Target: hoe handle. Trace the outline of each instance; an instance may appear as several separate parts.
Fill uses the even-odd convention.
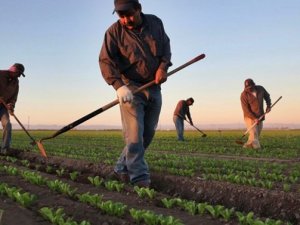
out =
[[[18,123],[25,132],[29,137],[32,141],[34,144],[36,141],[34,139],[29,133],[17,117],[14,113],[15,112],[10,112],[10,115],[13,116]],[[7,105],[5,101],[1,98],[0,99],[0,104],[3,104],[6,109],[9,110]]]
[[[82,123],[99,114],[111,108],[119,103],[119,100],[117,99],[100,108],[75,121],[59,130],[51,136],[50,137],[42,138],[41,141],[44,140],[53,138],[65,132],[66,132]],[[196,62],[204,58],[205,58],[205,54],[202,54],[182,65],[171,71],[167,73],[167,76],[171,76],[171,75]],[[146,89],[147,88],[154,85],[156,81],[152,81],[136,89],[133,93],[134,94]]]
[[[204,135],[207,135],[197,127],[189,122],[187,119],[183,119],[187,122],[193,127],[197,130]]]
[[[250,131],[259,123],[257,122],[255,123],[247,129],[243,135],[243,137]],[[281,100],[282,96],[281,96],[269,107],[272,108],[273,108],[276,103],[280,100]],[[259,122],[262,118],[263,119],[264,116],[268,113],[270,112],[266,112],[260,116],[258,120]]]

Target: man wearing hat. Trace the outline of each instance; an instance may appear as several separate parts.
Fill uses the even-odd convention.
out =
[[[189,106],[193,105],[194,101],[194,99],[193,98],[189,98],[185,100],[181,100],[178,102],[173,115],[173,121],[175,125],[177,133],[177,139],[180,141],[184,141],[184,120],[186,119],[186,115],[187,116],[192,126],[193,124],[189,108]]]
[[[241,99],[241,104],[244,116],[244,119],[247,129],[255,123],[258,123],[254,128],[249,131],[248,141],[244,144],[243,148],[252,148],[257,149],[262,148],[259,141],[259,137],[263,127],[263,123],[264,117],[260,120],[258,119],[265,113],[263,103],[265,99],[267,107],[265,112],[269,112],[271,109],[271,101],[269,93],[262,86],[256,85],[252,79],[246,79],[244,82],[244,90],[241,94],[240,101]]]
[[[118,21],[111,25],[106,32],[100,54],[99,59],[99,63],[102,75],[106,82],[114,88],[119,99],[123,130],[124,137],[126,144],[116,165],[114,171],[116,176],[125,181],[130,181],[133,185],[149,187],[150,182],[150,175],[148,166],[144,158],[145,151],[150,144],[154,136],[160,113],[162,101],[160,84],[167,80],[167,70],[172,64],[169,38],[165,32],[162,21],[154,15],[146,14],[142,13],[142,7],[138,0],[114,0],[114,11],[118,17]],[[156,84],[139,93],[133,95],[133,91],[137,88],[154,80]]]
[[[1,146],[1,154],[6,155],[9,150],[10,145],[11,141],[12,126],[10,120],[9,114],[14,112],[14,108],[16,103],[19,90],[19,80],[18,80],[21,75],[25,78],[24,71],[25,69],[23,65],[19,63],[15,63],[15,64],[11,66],[8,70],[0,70],[0,117],[3,129],[3,134]],[[3,101],[6,105],[2,104]]]

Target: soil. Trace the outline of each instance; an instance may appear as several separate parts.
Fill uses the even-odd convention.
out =
[[[58,179],[55,173],[46,173],[46,167],[50,166],[57,169],[64,168],[68,173],[61,177],[59,179],[70,184],[73,188],[77,188],[78,193],[90,192],[92,194],[97,193],[103,195],[103,200],[111,200],[115,202],[121,202],[125,204],[130,208],[150,210],[158,214],[169,215],[181,220],[183,224],[192,225],[216,225],[223,224],[232,225],[239,224],[237,220],[231,220],[228,223],[221,219],[214,219],[208,214],[203,216],[197,215],[191,215],[184,211],[178,208],[166,209],[159,200],[163,198],[179,197],[198,202],[207,202],[214,205],[220,204],[228,208],[234,207],[236,210],[244,212],[253,212],[261,218],[267,218],[280,219],[284,221],[289,221],[295,224],[300,224],[300,195],[299,191],[285,192],[278,190],[269,190],[261,188],[243,185],[238,185],[226,182],[214,181],[205,181],[200,179],[196,176],[193,178],[189,178],[151,172],[151,188],[155,189],[158,193],[154,200],[139,198],[130,184],[125,185],[125,189],[119,193],[115,191],[109,191],[103,187],[95,187],[90,184],[87,177],[92,176],[99,176],[107,179],[113,168],[101,163],[97,164],[82,160],[78,160],[53,156],[48,157],[47,160],[39,155],[34,153],[15,150],[15,158],[21,159],[14,163],[5,161],[5,157],[0,157],[0,163],[3,165],[11,165],[18,168],[28,170],[28,168],[22,166],[20,160],[27,159],[30,163],[30,169],[34,171],[38,168],[39,172],[44,176],[53,180]],[[58,193],[51,191],[48,187],[33,185],[17,176],[8,175],[4,172],[0,172],[0,181],[9,185],[19,187],[26,191],[38,196],[38,201],[28,208],[23,208],[5,196],[0,196],[0,225],[21,225],[51,224],[39,215],[38,210],[44,206],[57,208],[63,207],[67,215],[77,221],[87,220],[92,224],[102,225],[119,224],[126,225],[135,223],[128,212],[122,218],[106,215],[98,209]],[[77,171],[81,173],[74,182],[69,177],[69,172]],[[1,209],[3,213],[1,218]]]

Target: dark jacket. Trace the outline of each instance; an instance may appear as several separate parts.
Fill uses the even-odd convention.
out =
[[[176,109],[175,107],[174,115],[179,117],[183,119],[186,119],[186,115],[191,123],[192,121],[191,116],[188,104],[187,105],[187,101],[183,100],[180,100],[177,104]]]
[[[244,90],[241,94],[240,101],[241,99],[241,104],[244,116],[253,119],[257,119],[265,113],[263,105],[263,102],[265,99],[267,107],[271,107],[271,101],[269,93],[266,91],[264,87],[257,85],[255,87],[256,93],[256,97],[250,92],[246,90]],[[264,120],[264,119],[265,118],[261,119]]]
[[[8,105],[8,103],[12,103],[14,106],[17,100],[19,89],[19,82],[18,78],[12,79],[10,76],[10,71],[6,70],[0,70],[0,98],[2,98]]]
[[[102,75],[108,84],[113,86],[117,90],[118,88],[131,81],[142,85],[154,80],[157,69],[160,68],[166,71],[173,64],[170,62],[171,56],[169,36],[165,33],[162,21],[157,17],[153,15],[148,15],[142,14],[143,21],[140,34],[128,29],[118,21],[116,22],[106,31],[99,58],[99,63]]]

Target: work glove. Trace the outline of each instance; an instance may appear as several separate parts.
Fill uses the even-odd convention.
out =
[[[130,89],[125,85],[117,89],[117,94],[119,101],[119,102],[121,105],[126,102],[131,102],[133,99],[133,95]]]
[[[269,113],[271,111],[271,107],[269,106],[267,106],[266,111],[266,113]]]
[[[155,75],[155,83],[158,84],[164,83],[167,79],[167,72],[159,68],[158,68]]]

